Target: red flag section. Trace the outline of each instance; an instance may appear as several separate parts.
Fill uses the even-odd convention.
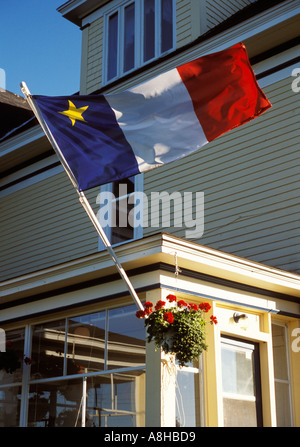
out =
[[[201,57],[177,68],[181,78],[185,85],[191,97],[195,111],[208,141],[211,141],[226,132],[253,119],[271,107],[270,103],[258,85],[247,55],[245,46],[241,42],[228,49]]]

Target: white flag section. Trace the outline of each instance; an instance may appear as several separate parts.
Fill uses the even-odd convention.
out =
[[[118,123],[131,147],[137,160],[139,172],[144,172],[181,158],[195,151],[208,142],[195,112],[191,98],[176,68],[127,91],[113,95],[107,95],[106,99],[114,112]]]

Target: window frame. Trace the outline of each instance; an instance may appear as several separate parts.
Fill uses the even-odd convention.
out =
[[[112,244],[113,247],[119,246],[135,240],[140,239],[143,237],[143,215],[141,219],[142,225],[133,225],[133,238],[121,242],[113,243],[112,240],[112,226],[108,225],[103,228],[104,231],[109,240]],[[118,197],[114,200],[116,202],[121,200],[126,197],[127,198],[136,194],[134,193],[140,193],[139,196],[140,199],[143,199],[143,197],[144,173],[140,173],[133,177],[134,181],[134,192]],[[113,194],[113,182],[100,186],[100,194],[104,193]],[[99,236],[98,243],[98,251],[102,251],[106,249],[101,238]],[[143,202],[140,206],[143,208]],[[109,204],[112,206],[112,203]]]
[[[139,321],[135,318],[135,305],[126,303],[115,305],[111,304],[98,308],[98,310],[90,309],[85,312],[76,312],[64,315],[58,321],[55,317],[31,323],[14,329],[7,329],[8,334],[10,331],[21,332],[23,335],[23,353],[24,357],[31,358],[33,350],[33,339],[35,328],[42,324],[55,323],[60,320],[64,322],[64,349],[62,353],[64,365],[60,374],[55,376],[49,376],[40,378],[31,376],[32,365],[25,369],[21,359],[21,371],[20,376],[15,380],[10,379],[8,383],[0,384],[0,391],[12,388],[20,397],[18,413],[19,423],[18,427],[29,427],[29,409],[30,387],[36,385],[43,385],[59,383],[72,383],[73,379],[82,381],[82,395],[87,402],[87,390],[86,385],[88,380],[95,378],[110,377],[112,387],[113,386],[115,377],[122,374],[129,377],[134,377],[136,372],[146,373],[146,363],[132,366],[110,367],[110,361],[108,355],[109,351],[108,342],[105,343],[105,365],[104,369],[90,372],[68,373],[65,366],[66,362],[69,357],[68,351],[69,335],[69,321],[73,319],[90,316],[102,312],[105,316],[105,340],[109,342],[109,332],[110,330],[109,319],[117,316],[109,314],[119,310],[131,311],[135,321]],[[78,425],[85,427],[86,406],[82,406],[81,412],[82,416],[78,420]],[[121,411],[120,413],[127,414],[137,418],[138,412],[135,405],[135,410],[131,411]],[[118,407],[110,409],[110,413],[118,414]]]
[[[102,76],[102,85],[106,85],[137,69],[138,68],[144,66],[163,55],[170,53],[176,49],[176,1],[172,0],[172,39],[173,43],[172,47],[165,51],[161,51],[161,46],[162,42],[161,35],[161,20],[162,16],[161,11],[162,0],[154,0],[155,4],[155,53],[154,57],[145,61],[143,56],[144,52],[144,2],[141,0],[119,0],[118,4],[112,8],[108,5],[107,9],[103,10],[103,53]],[[134,32],[135,36],[134,55],[134,67],[124,72],[124,39],[119,36],[124,36],[125,26],[125,8],[134,3],[135,7],[135,19]],[[118,27],[117,50],[117,74],[108,80],[108,72],[109,24],[109,18],[118,13]]]
[[[230,335],[221,334],[220,341],[221,364],[222,368],[222,394],[223,422],[224,425],[224,403],[223,399],[226,398],[234,399],[238,396],[241,396],[241,400],[253,402],[255,406],[256,418],[257,427],[262,427],[263,425],[262,399],[260,357],[260,346],[258,342],[247,338],[243,339]],[[224,391],[223,382],[223,371],[222,348],[233,350],[233,352],[251,353],[251,357],[253,378],[253,396],[249,395],[241,394],[237,392],[235,393]]]

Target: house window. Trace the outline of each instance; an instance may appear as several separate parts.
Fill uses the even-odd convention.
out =
[[[92,426],[96,427],[111,426],[132,426],[141,425],[140,415],[144,413],[142,392],[144,392],[145,339],[143,323],[135,317],[135,305],[123,307],[72,317],[34,326],[32,336],[32,359],[29,398],[28,426],[40,427],[45,426]]]
[[[272,324],[273,357],[274,363],[275,394],[276,404],[277,426],[292,426],[291,386],[290,379],[287,344],[287,339],[286,328],[284,325],[276,324]]]
[[[116,56],[118,49],[118,24],[119,20],[118,13],[114,13],[109,17],[108,26],[108,37],[109,35],[108,44],[108,49],[107,72],[107,79],[111,79],[117,76],[117,60]]]
[[[129,2],[119,2],[119,6],[113,10],[109,11],[104,15],[105,31],[104,52],[105,58],[103,82],[106,83],[117,78],[130,71],[174,49],[175,35],[174,36],[175,25],[175,4],[174,0],[137,0]]]
[[[97,216],[101,225],[112,245],[118,244],[141,238],[143,234],[143,174],[140,174],[121,181],[113,182],[102,186],[101,191],[97,198],[97,202],[100,206]],[[103,242],[99,239],[99,250],[103,250],[104,246]]]
[[[135,35],[134,31],[135,27],[135,7],[134,3],[132,3],[124,8],[124,52],[123,71],[126,72],[134,68],[135,58]]]
[[[25,332],[23,328],[18,330],[11,330],[5,331],[6,339],[6,352],[3,353],[4,357],[0,361],[0,427],[15,427],[19,426],[21,410],[22,379],[23,369],[24,347]]]
[[[203,360],[203,356],[201,356],[199,360],[184,366],[177,366],[176,389],[176,427],[199,427],[205,426],[205,418],[204,389]]]
[[[231,426],[239,427],[262,426],[261,388],[258,344],[225,337],[221,338],[222,370],[223,408],[224,426],[227,427]]]

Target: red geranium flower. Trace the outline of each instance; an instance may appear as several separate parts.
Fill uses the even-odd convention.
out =
[[[165,306],[166,302],[161,300],[160,300],[156,303],[155,308],[155,310],[159,310],[163,308]]]
[[[171,324],[172,322],[173,324],[174,318],[174,317],[172,313],[173,312],[168,312],[164,313],[164,317],[163,315],[164,320]]]
[[[193,303],[189,303],[188,308],[189,306],[190,311],[191,310],[197,311],[198,310],[198,306],[197,305]]]
[[[144,318],[145,314],[145,311],[141,310],[138,310],[136,313],[136,317],[139,318]]]
[[[187,304],[184,300],[179,300],[177,303],[179,308],[180,307],[187,306]]]
[[[153,311],[152,307],[146,307],[144,311],[145,316],[146,315],[150,315],[152,312]]]
[[[218,323],[217,318],[216,316],[211,315],[210,320],[211,318],[211,324],[214,324],[212,323],[217,324]]]
[[[169,294],[167,297],[168,301],[171,302],[176,302],[177,299],[175,295]]]
[[[153,305],[153,303],[148,301],[146,303],[145,301],[144,307],[147,308],[154,306]]]
[[[146,303],[145,301],[144,308],[145,306],[144,315],[150,315],[148,314],[152,313],[152,309],[153,303],[149,301],[147,301]]]
[[[208,303],[200,303],[199,305],[199,309],[204,310],[202,311],[207,312],[211,309],[211,305]]]

